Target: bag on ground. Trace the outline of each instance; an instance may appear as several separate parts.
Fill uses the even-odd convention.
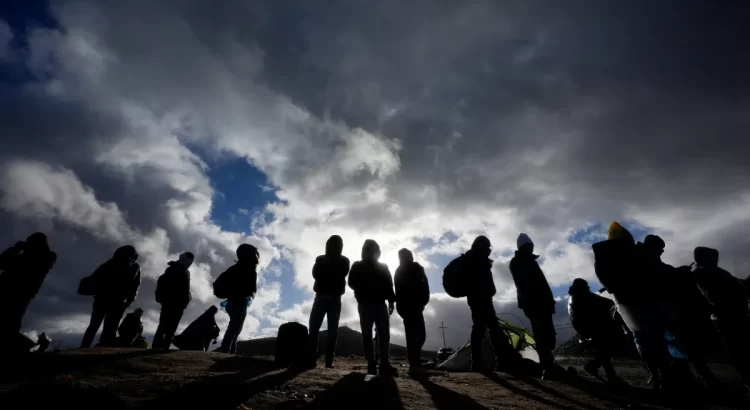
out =
[[[296,322],[289,322],[280,326],[277,337],[275,351],[275,361],[277,365],[284,366],[297,363],[301,363],[305,358],[306,349],[308,334],[308,330],[306,326]]]

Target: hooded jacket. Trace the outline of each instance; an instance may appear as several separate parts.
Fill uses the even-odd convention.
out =
[[[315,293],[335,296],[339,296],[345,294],[346,282],[346,278],[349,272],[350,267],[350,263],[349,259],[341,255],[343,244],[340,237],[334,235],[326,242],[326,253],[317,257],[312,273],[315,280],[314,289]]]
[[[33,299],[38,293],[47,275],[56,262],[57,256],[54,252],[50,251],[46,243],[46,236],[38,246],[29,246],[28,242],[20,242],[4,251],[0,256],[0,293],[6,297],[12,297],[24,299]]]
[[[517,289],[517,293],[518,307],[524,311],[528,310],[553,313],[555,312],[555,301],[552,292],[544,274],[538,264],[537,260],[539,256],[524,252],[516,251],[514,258],[510,261],[510,270]]]
[[[400,312],[406,309],[417,309],[421,311],[428,303],[430,298],[430,293],[428,281],[423,267],[418,262],[409,262],[399,266],[396,270],[394,279],[397,307]]]
[[[693,271],[697,284],[711,305],[713,311],[720,319],[728,317],[747,318],[748,314],[748,300],[744,289],[738,279],[722,268],[718,267],[718,250],[698,246],[694,252],[696,264]]]
[[[170,261],[164,273],[157,282],[156,297],[157,302],[165,306],[172,306],[184,308],[189,304],[192,299],[190,284],[190,272],[181,263],[174,261]]]
[[[98,267],[92,276],[96,286],[96,292],[94,296],[96,301],[104,301],[110,303],[131,303],[136,299],[141,282],[141,272],[139,264],[133,261],[138,257],[133,246],[123,246],[116,251],[114,256],[106,262]]]
[[[466,273],[468,284],[468,293],[467,298],[470,305],[473,300],[491,298],[497,293],[492,274],[492,267],[493,261],[488,258],[480,256],[475,250],[470,250],[461,256],[463,265]]]

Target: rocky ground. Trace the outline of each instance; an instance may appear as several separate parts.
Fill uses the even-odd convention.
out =
[[[97,348],[0,358],[0,409],[68,408],[125,409],[305,409],[328,408],[391,409],[490,409],[513,408],[520,409],[543,408],[572,409],[662,408],[669,406],[684,408],[750,408],[750,404],[738,390],[731,388],[720,394],[709,394],[700,390],[682,392],[682,403],[669,403],[650,392],[645,384],[645,372],[636,362],[618,362],[619,371],[632,387],[614,388],[586,375],[562,382],[523,380],[501,373],[486,376],[469,373],[453,373],[434,376],[427,380],[414,380],[406,375],[406,368],[394,379],[366,376],[361,359],[341,359],[334,370],[319,368],[301,373],[276,368],[270,358],[251,358],[212,353],[171,351],[167,352]],[[717,365],[719,376],[733,387],[736,381],[731,370]],[[561,360],[581,370],[583,360]]]

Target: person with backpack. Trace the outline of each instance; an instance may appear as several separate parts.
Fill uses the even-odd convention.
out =
[[[400,264],[396,271],[394,279],[395,284],[396,306],[398,314],[402,317],[404,324],[409,365],[409,374],[418,376],[426,373],[422,366],[421,359],[422,348],[426,340],[426,332],[423,312],[430,299],[430,291],[428,281],[424,269],[419,263],[415,262],[411,251],[405,248],[398,252]]]
[[[26,241],[20,241],[0,254],[0,308],[0,348],[12,344],[22,327],[22,322],[30,303],[37,295],[47,275],[56,262],[57,255],[50,250],[45,233],[38,232],[29,236]]]
[[[537,262],[538,256],[533,254],[534,244],[527,234],[521,233],[517,239],[517,250],[509,265],[512,276],[517,289],[517,296],[518,306],[530,320],[533,333],[536,343],[536,349],[539,355],[540,363],[543,369],[543,378],[555,377],[552,373],[555,370],[553,352],[556,344],[556,334],[552,317],[555,312],[555,301],[550,287],[543,272]]]
[[[124,347],[132,347],[137,339],[141,337],[144,329],[142,318],[144,311],[140,308],[136,308],[134,311],[126,315],[118,329],[119,336],[117,340],[116,345]]]
[[[130,306],[137,296],[141,281],[141,271],[136,250],[132,245],[125,245],[115,251],[113,257],[98,267],[92,275],[81,280],[79,287],[79,294],[94,296],[93,310],[89,325],[84,334],[81,347],[85,348],[90,347],[100,327],[104,323],[103,330],[99,340],[101,346],[111,346],[115,344],[119,325],[125,310]]]
[[[604,369],[608,383],[623,383],[617,375],[611,361],[612,355],[616,348],[618,338],[622,333],[621,326],[612,315],[612,310],[616,304],[611,300],[591,292],[588,282],[581,278],[576,278],[569,289],[568,312],[571,323],[582,341],[590,341],[594,350],[594,359],[584,366],[584,370],[598,378],[600,368]]]
[[[705,247],[697,247],[694,251],[695,264],[693,274],[698,286],[709,302],[711,312],[716,319],[717,326],[724,341],[733,365],[742,377],[746,385],[750,385],[750,352],[748,348],[750,344],[750,321],[748,307],[748,299],[742,285],[732,274],[718,266],[719,258],[718,250]]]
[[[158,326],[154,338],[152,348],[156,350],[169,350],[173,338],[185,310],[192,298],[190,287],[190,274],[189,267],[193,264],[194,256],[191,252],[184,252],[179,256],[178,260],[169,262],[166,272],[157,279],[156,296],[156,301],[162,305]]]
[[[175,336],[173,344],[181,350],[207,351],[212,341],[215,345],[220,334],[220,329],[217,324],[215,319],[218,309],[216,306],[211,306],[195,320],[179,335]]]
[[[368,374],[379,374],[385,376],[395,376],[396,370],[390,365],[389,358],[390,327],[389,318],[395,307],[395,296],[392,277],[387,265],[379,262],[381,251],[377,242],[368,238],[363,245],[361,255],[362,260],[353,263],[349,274],[348,285],[354,292],[358,305],[363,344],[364,355],[368,363]],[[379,345],[379,368],[375,359],[373,343],[373,325],[376,326]]]
[[[507,371],[514,373],[520,371],[520,357],[511,347],[510,342],[500,326],[494,307],[493,300],[496,290],[492,274],[491,243],[487,236],[478,236],[473,242],[470,250],[450,262],[444,271],[443,280],[443,286],[449,295],[457,298],[466,297],[468,305],[471,311],[472,327],[470,339],[471,348],[472,372],[485,373],[491,371],[487,366],[483,356],[481,347],[487,331],[489,331],[490,342],[494,351],[497,370]]]
[[[341,311],[341,299],[346,287],[346,280],[350,267],[350,260],[342,255],[343,247],[343,239],[337,235],[333,235],[327,240],[325,248],[325,254],[317,257],[312,272],[313,277],[315,281],[314,285],[315,297],[310,315],[307,360],[306,368],[314,368],[316,364],[319,331],[325,316],[328,320],[328,333],[325,362],[326,368],[333,368],[333,363],[338,333],[338,327]]]
[[[230,317],[230,321],[222,341],[221,347],[215,350],[217,352],[235,354],[236,350],[236,343],[245,321],[250,300],[255,297],[257,290],[257,274],[256,269],[259,262],[259,251],[255,246],[248,244],[242,244],[236,249],[237,260],[235,264],[221,274],[213,284],[214,293],[216,297],[227,300],[226,311]]]

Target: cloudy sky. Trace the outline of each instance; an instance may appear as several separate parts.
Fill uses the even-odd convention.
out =
[[[441,287],[441,269],[480,233],[493,240],[497,311],[513,321],[526,321],[515,305],[515,291],[508,267],[519,231],[533,237],[548,279],[560,301],[556,318],[560,340],[571,336],[563,300],[570,282],[578,276],[595,281],[590,244],[603,238],[611,220],[620,220],[639,238],[654,232],[667,241],[667,262],[687,265],[697,244],[719,248],[723,266],[742,278],[750,273],[747,251],[750,247],[750,39],[745,26],[749,11],[722,1],[512,1],[293,1],[229,0],[218,5],[196,0],[129,1],[125,2],[8,0],[0,8],[0,246],[7,247],[36,230],[47,232],[59,259],[23,322],[25,332],[46,331],[68,347],[76,345],[88,321],[92,299],[76,295],[77,282],[106,260],[118,246],[131,242],[139,251],[145,277],[136,305],[146,308],[146,331],[153,334],[159,309],[153,298],[155,280],[178,254],[189,249],[198,256],[192,271],[193,302],[184,315],[183,326],[216,301],[209,285],[232,261],[238,243],[254,243],[261,251],[259,290],[241,337],[271,335],[286,321],[306,322],[313,299],[311,265],[332,233],[344,237],[346,255],[356,261],[363,239],[376,238],[392,271],[397,267],[397,250],[407,246],[427,269],[433,296],[426,313],[429,349],[442,344],[438,325],[446,323],[448,343],[454,347],[468,340],[469,314],[465,301],[448,298]],[[345,296],[342,323],[359,327],[351,290]],[[404,341],[399,317],[391,319],[396,342]],[[221,312],[220,325],[224,329],[229,318]]]

